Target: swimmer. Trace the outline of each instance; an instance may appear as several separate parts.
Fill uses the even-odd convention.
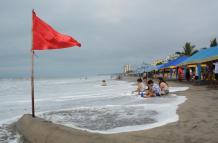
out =
[[[107,86],[106,80],[102,80],[102,82],[101,86]]]

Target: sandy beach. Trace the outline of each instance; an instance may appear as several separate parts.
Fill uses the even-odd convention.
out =
[[[42,133],[44,132],[46,140],[43,140],[43,136],[39,142],[43,143],[46,142],[55,142],[51,140],[55,136],[65,143],[70,142],[85,143],[89,142],[90,143],[128,143],[187,143],[218,143],[218,103],[218,90],[214,90],[210,89],[205,86],[197,86],[186,83],[173,82],[169,82],[170,86],[188,86],[191,88],[189,90],[182,92],[177,92],[177,95],[182,96],[186,96],[187,98],[186,102],[180,105],[177,111],[179,117],[179,121],[172,123],[159,127],[147,130],[131,132],[105,135],[105,134],[90,133],[67,127],[60,125],[53,124],[49,122],[42,122],[44,127],[48,125],[51,130],[43,130],[43,126],[40,130],[36,125],[30,126],[30,130],[38,130]],[[21,132],[28,133],[28,127],[24,128],[20,127]],[[40,137],[35,134],[29,134],[33,140]],[[19,126],[23,124],[28,125],[25,121],[20,121],[16,124]],[[67,131],[67,135],[61,131],[59,129]],[[132,80],[135,78],[127,80]],[[53,130],[58,129],[58,131]],[[28,121],[29,123],[32,121]]]
[[[152,0],[103,0],[79,1],[74,0],[48,1],[6,1],[1,2],[0,15],[1,19],[0,34],[1,51],[0,56],[0,143],[218,143],[218,25],[218,14],[217,10],[218,0],[207,1],[201,0],[156,1]]]
[[[124,134],[119,135],[115,135],[120,142],[124,142],[153,143],[174,143],[172,142],[181,143],[218,143],[218,106],[217,101],[218,103],[218,91],[216,90],[209,89],[205,86],[194,86],[190,84],[186,84],[191,88],[186,91],[178,93],[179,96],[186,96],[188,100],[183,104],[179,108],[177,112],[179,116],[179,121],[174,123],[169,124],[164,126],[155,128],[150,130],[135,132]],[[175,82],[168,82],[172,86],[181,86],[185,84]]]

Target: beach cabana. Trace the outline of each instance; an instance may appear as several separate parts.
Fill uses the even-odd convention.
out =
[[[164,68],[175,68],[181,63],[188,59],[188,56],[180,56],[182,57],[178,57],[178,58],[171,61],[170,61],[164,65]]]
[[[166,69],[169,68],[167,69],[172,68],[176,68],[177,64],[178,65],[188,58],[188,56],[180,56],[182,57],[178,57],[178,58],[168,62],[169,63],[160,64],[162,65],[152,66],[151,65],[146,67],[145,67],[144,71],[147,72],[155,71],[156,70]]]
[[[172,60],[167,63],[166,63],[156,66],[156,70],[170,68],[175,68],[181,63],[188,59],[188,56],[180,56],[182,57],[178,57],[177,59]]]
[[[164,68],[165,66],[165,62],[164,64],[158,65],[153,69],[155,70],[159,70]]]
[[[173,60],[172,60],[165,64],[163,68],[166,69],[170,69],[169,74],[170,72],[170,79],[172,79],[173,75],[173,69],[175,69],[179,64],[188,59],[188,56],[182,56],[177,58]],[[176,79],[177,77],[177,72],[176,74]]]
[[[201,68],[203,67],[202,63],[206,63],[211,61],[218,60],[218,46],[214,47],[212,47],[207,49],[203,49],[198,52],[192,56],[190,57],[179,65],[185,65],[189,66],[190,65],[194,65],[192,64],[196,65],[197,68],[196,68],[198,71],[198,75],[201,75]],[[201,80],[201,76],[199,76],[199,80]]]
[[[218,46],[210,48],[206,49],[203,49],[198,52],[192,56],[188,58],[188,59],[181,63],[181,65],[185,65],[196,64],[205,63],[210,61],[217,60],[218,58]]]

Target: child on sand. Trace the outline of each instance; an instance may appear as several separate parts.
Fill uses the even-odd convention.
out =
[[[161,94],[161,90],[159,86],[160,85],[158,85],[151,80],[149,80],[148,83],[148,91],[147,96],[151,97],[160,96]]]
[[[139,95],[145,91],[145,86],[141,78],[140,78],[138,79],[137,80],[137,89],[134,91],[132,92],[138,92],[138,96]]]

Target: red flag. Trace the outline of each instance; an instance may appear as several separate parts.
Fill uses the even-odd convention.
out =
[[[66,48],[74,46],[82,47],[80,46],[82,45],[70,36],[62,34],[53,29],[53,28],[38,17],[36,15],[34,11],[32,11],[33,25],[32,29],[33,37],[33,41],[32,50],[42,50],[57,49]]]

